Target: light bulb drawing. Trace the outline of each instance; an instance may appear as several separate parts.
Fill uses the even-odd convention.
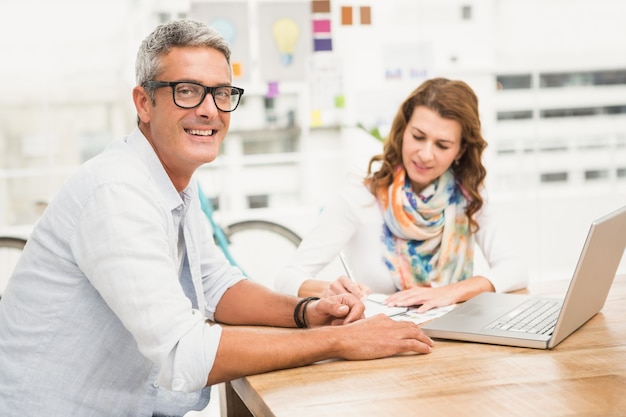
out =
[[[272,28],[272,34],[280,54],[280,59],[283,65],[288,66],[293,62],[293,57],[295,48],[300,32],[300,28],[295,20],[288,18],[281,18],[276,20]]]
[[[236,35],[236,29],[233,23],[229,19],[223,18],[216,18],[209,23],[211,27],[212,27],[232,46],[234,40]]]

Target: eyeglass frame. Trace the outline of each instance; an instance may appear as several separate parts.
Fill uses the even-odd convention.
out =
[[[235,110],[241,102],[241,97],[244,93],[244,89],[242,88],[230,85],[224,85],[209,87],[194,81],[162,81],[152,80],[143,83],[144,88],[149,88],[153,90],[165,87],[171,87],[172,91],[172,100],[177,107],[184,109],[192,109],[201,105],[206,98],[207,94],[210,94],[217,109],[223,112],[229,113]],[[203,88],[203,94],[197,105],[189,107],[181,106],[176,100],[176,86],[180,84],[191,84]],[[215,91],[220,88],[229,88],[237,90],[238,92],[239,99],[235,107],[229,110],[222,110],[215,99]]]

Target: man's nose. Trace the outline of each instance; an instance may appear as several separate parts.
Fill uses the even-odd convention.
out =
[[[207,93],[203,100],[200,104],[196,109],[196,110],[200,115],[210,117],[214,117],[219,114],[219,110],[216,105],[213,97],[211,93]]]

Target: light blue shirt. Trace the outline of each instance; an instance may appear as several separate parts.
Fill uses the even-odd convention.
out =
[[[35,227],[0,303],[0,416],[119,416],[183,415],[191,409],[202,409],[208,402],[207,376],[212,368],[221,335],[221,326],[208,324],[224,291],[244,277],[238,269],[230,266],[213,242],[208,223],[201,211],[194,181],[181,193],[177,192],[146,138],[137,128],[128,138],[111,143],[102,154],[84,164],[67,182],[50,204]],[[178,247],[180,226],[184,237],[184,251]]]

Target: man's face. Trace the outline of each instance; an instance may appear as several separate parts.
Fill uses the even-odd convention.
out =
[[[184,109],[177,106],[173,100],[171,87],[163,87],[155,90],[155,100],[154,105],[141,86],[135,87],[133,94],[140,121],[140,128],[153,147],[170,178],[179,191],[186,186],[192,174],[199,166],[212,161],[217,157],[220,146],[229,128],[230,113],[219,111],[216,107],[212,96],[208,93],[200,105],[192,109]],[[224,55],[216,49],[201,47],[175,47],[162,58],[162,72],[156,81],[192,81],[208,86],[231,85],[229,66]]]

